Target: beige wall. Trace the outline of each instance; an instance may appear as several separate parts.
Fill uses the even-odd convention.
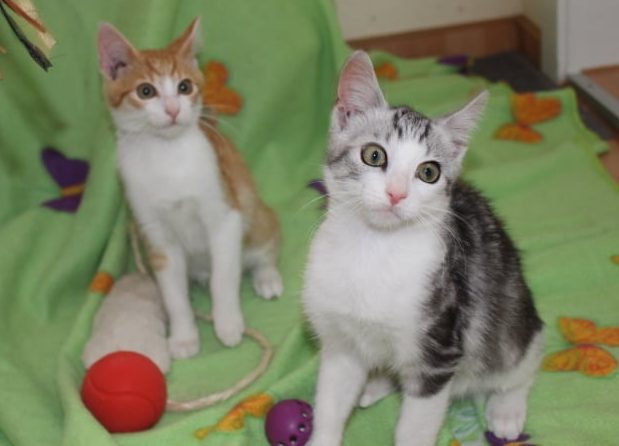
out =
[[[558,73],[565,71],[562,67],[565,47],[565,40],[561,35],[561,28],[560,23],[565,20],[565,0],[523,0],[523,4],[524,14],[539,27],[542,36],[541,47],[541,70],[556,81],[561,81],[563,75]]]
[[[523,0],[335,0],[339,18],[346,39],[351,39],[390,34],[492,19],[522,14],[524,10]]]
[[[523,0],[523,10],[525,15],[539,27],[541,27],[545,24],[548,19],[548,3],[555,3],[553,2],[549,2],[546,0]]]
[[[567,75],[575,74],[584,69],[619,64],[619,28],[616,23],[619,16],[619,0],[523,0],[524,13],[538,25],[542,33],[542,70],[552,78],[559,82],[564,81]]]

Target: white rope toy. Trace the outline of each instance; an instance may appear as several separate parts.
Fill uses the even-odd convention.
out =
[[[229,388],[191,400],[179,401],[168,399],[166,405],[166,410],[173,412],[185,412],[205,408],[228,399],[246,388],[262,375],[268,367],[273,356],[273,348],[271,343],[262,333],[255,329],[251,328],[246,328],[243,334],[255,340],[261,347],[263,351],[261,359],[257,366]],[[129,231],[132,250],[136,267],[140,273],[150,275],[142,259],[139,243],[137,231],[134,223],[130,223]],[[212,316],[196,312],[196,316],[204,321],[211,323],[213,320]]]

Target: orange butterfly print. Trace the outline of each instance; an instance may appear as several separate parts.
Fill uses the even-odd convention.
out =
[[[570,348],[548,355],[543,361],[542,368],[546,371],[578,371],[588,376],[595,377],[605,377],[614,373],[618,367],[618,362],[610,352],[596,344],[600,344],[614,347],[619,346],[619,327],[612,327],[598,328],[591,320],[562,317],[559,321],[559,329],[568,341],[576,345]]]
[[[203,103],[207,106],[219,113],[229,115],[234,115],[238,113],[242,107],[243,101],[242,97],[235,91],[226,85],[229,75],[228,70],[225,65],[217,61],[211,61],[204,66],[203,70],[205,77],[205,84],[203,92]]]
[[[389,62],[385,62],[377,67],[375,69],[376,76],[380,79],[394,80],[398,78],[398,70],[393,64]]]
[[[274,404],[272,397],[266,394],[262,393],[248,397],[235,406],[215,425],[199,429],[194,432],[194,436],[198,439],[203,439],[213,432],[231,432],[242,429],[245,424],[245,419],[247,416],[264,417]]]
[[[511,123],[503,125],[495,134],[495,138],[507,140],[511,140],[528,143],[538,143],[543,139],[541,134],[528,126],[517,123]]]
[[[535,143],[540,142],[543,138],[541,133],[532,128],[533,124],[537,124],[553,118],[559,115],[561,111],[561,103],[559,99],[553,98],[539,98],[533,93],[525,93],[523,94],[514,94],[511,99],[512,113],[516,122],[506,124],[499,128],[495,134],[495,138],[507,140],[511,140],[528,143]]]

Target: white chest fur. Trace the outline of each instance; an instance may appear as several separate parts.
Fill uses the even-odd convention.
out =
[[[318,333],[323,345],[338,344],[342,347],[353,349],[373,367],[400,364],[414,360],[416,341],[419,337],[421,308],[428,297],[428,284],[443,258],[444,252],[441,242],[430,229],[411,227],[391,232],[371,230],[364,223],[329,217],[320,228],[312,243],[305,280],[304,300],[306,312]]]
[[[203,251],[207,249],[207,233],[229,209],[226,203],[219,175],[216,156],[208,140],[197,127],[188,130],[171,139],[167,139],[145,134],[120,136],[118,142],[118,162],[128,200],[135,215],[148,236],[159,238],[173,239],[178,242],[188,251]]]

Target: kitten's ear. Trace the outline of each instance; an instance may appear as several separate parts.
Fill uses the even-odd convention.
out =
[[[138,52],[120,32],[109,23],[102,23],[99,27],[97,39],[97,44],[100,70],[106,77],[113,80],[117,79],[121,73],[131,62],[136,56]]]
[[[451,114],[436,120],[437,123],[445,129],[458,149],[466,149],[472,133],[478,123],[486,104],[489,95],[487,90],[484,90],[462,108]]]
[[[167,48],[173,51],[179,53],[192,60],[200,50],[202,40],[201,37],[201,22],[199,17],[196,17],[178,38],[175,39]]]
[[[386,107],[387,105],[379,85],[375,74],[373,65],[368,55],[363,51],[355,51],[348,59],[341,72],[337,92],[337,100],[334,111],[334,117],[340,129],[345,127],[350,116],[357,113],[362,113],[373,108]]]

